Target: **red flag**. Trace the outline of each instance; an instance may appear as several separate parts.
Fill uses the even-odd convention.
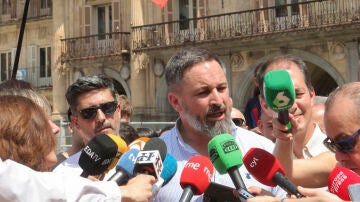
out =
[[[154,3],[162,9],[164,7],[168,0],[152,0],[153,4]]]

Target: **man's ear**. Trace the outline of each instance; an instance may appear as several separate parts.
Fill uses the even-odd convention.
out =
[[[177,112],[181,112],[182,110],[182,109],[179,98],[178,99],[178,95],[174,94],[176,93],[171,92],[169,93],[168,94],[168,100],[171,105]]]
[[[79,128],[78,119],[78,117],[73,115],[71,115],[70,118],[70,122],[71,122],[73,127]]]
[[[314,104],[314,100],[316,96],[314,88],[313,87],[310,91],[311,105],[312,107]]]
[[[119,111],[118,115],[119,113],[118,117],[119,116],[118,118],[120,121],[121,117],[121,106],[118,102],[117,107],[118,112]]]

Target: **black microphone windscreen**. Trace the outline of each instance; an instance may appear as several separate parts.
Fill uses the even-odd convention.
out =
[[[118,147],[116,143],[106,134],[101,134],[93,137],[83,149],[79,158],[78,164],[83,170],[83,174],[80,176],[86,177],[89,175],[98,175],[104,172],[108,168],[112,161],[112,159],[116,156]]]
[[[167,151],[167,147],[164,141],[161,139],[157,137],[152,137],[154,138],[149,138],[151,139],[147,142],[146,143],[143,149],[143,151],[159,150],[160,155],[163,162],[166,156]]]

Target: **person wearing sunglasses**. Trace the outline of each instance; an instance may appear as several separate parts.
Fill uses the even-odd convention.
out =
[[[324,144],[334,153],[336,158],[341,165],[347,167],[360,175],[360,143],[359,138],[360,130],[360,115],[358,110],[360,105],[359,101],[360,93],[360,82],[354,82],[345,85],[337,89],[331,94],[329,96],[325,104],[325,114],[324,116],[325,128],[328,138],[324,139]]]
[[[231,114],[231,118],[235,125],[239,127],[241,127],[246,129],[249,127],[246,124],[245,118],[242,112],[238,109],[234,107],[232,107]]]
[[[116,98],[116,92],[111,78],[104,75],[90,75],[88,76],[80,77],[77,81],[69,86],[65,95],[71,111],[70,121],[72,125],[83,137],[82,138],[85,146],[91,138],[99,134],[110,134],[119,135],[121,113],[120,110],[120,104],[117,103]],[[81,174],[82,170],[78,164],[81,151],[76,153],[60,164],[52,172],[66,172],[77,175]],[[112,175],[109,172],[105,177],[106,178]]]

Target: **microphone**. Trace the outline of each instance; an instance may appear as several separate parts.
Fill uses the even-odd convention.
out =
[[[216,169],[220,174],[224,174],[227,172],[230,176],[241,198],[246,199],[250,198],[254,196],[246,190],[246,187],[242,179],[238,168],[243,164],[242,159],[242,154],[235,140],[232,135],[224,133],[226,134],[221,134],[214,137],[209,141],[208,146],[208,150],[211,161]]]
[[[128,145],[128,149],[136,148],[137,149],[140,151],[143,150],[144,147],[146,143],[147,142],[151,139],[147,137],[141,137],[133,141]]]
[[[116,173],[111,176],[108,180],[109,181],[114,181],[120,186],[126,184],[127,182],[133,175],[134,164],[136,160],[136,158],[139,152],[139,150],[135,148],[132,148],[121,157],[118,162],[116,166]]]
[[[165,186],[172,178],[175,174],[177,170],[177,164],[176,160],[171,154],[167,153],[165,159],[163,163],[163,169],[161,173],[161,175],[157,182],[154,184],[153,185],[153,197],[157,194],[161,187]]]
[[[347,189],[349,185],[360,183],[360,176],[351,170],[345,167],[340,166],[336,166],[330,174],[328,180],[328,188],[329,192],[334,194],[341,198],[342,200],[349,201],[350,199],[349,193]]]
[[[161,173],[161,177],[163,180],[164,181],[161,186],[165,186],[172,178],[175,174],[177,170],[177,164],[176,160],[171,154],[167,153],[165,159],[163,163],[164,167]]]
[[[167,150],[166,143],[165,145],[164,141],[159,138],[155,137],[153,137],[146,143],[142,151],[139,152],[137,156],[134,169],[134,173],[138,174],[139,173],[147,174],[153,176],[157,179],[159,179],[162,171],[163,169],[163,159],[165,159],[165,157]]]
[[[125,141],[120,137],[116,135],[110,134],[106,134],[116,143],[118,150],[117,148],[117,153],[115,157],[113,159],[111,163],[107,169],[106,169],[104,173],[106,174],[117,165],[117,163],[122,155],[123,154],[128,151],[127,145]]]
[[[259,148],[251,148],[245,155],[243,158],[244,164],[246,168],[254,177],[256,179],[263,184],[274,187],[274,186],[278,185],[282,188],[289,193],[294,195],[298,198],[305,197],[299,193],[295,185],[285,177],[285,172],[282,166],[277,158],[273,155],[267,151]]]
[[[291,128],[291,124],[289,120],[289,114],[288,110],[293,104],[295,100],[295,91],[294,86],[289,73],[285,70],[274,70],[268,72],[264,77],[264,85],[263,85],[265,101],[266,103],[273,111],[278,112],[278,118],[279,122],[287,126],[290,132]]]
[[[204,156],[192,156],[185,165],[181,174],[180,180],[180,184],[183,189],[183,192],[179,201],[180,202],[186,202],[190,201],[194,194],[199,195],[205,192],[209,185],[214,172],[214,168],[212,164],[208,158]]]
[[[83,149],[80,155],[79,160],[79,165],[83,170],[81,177],[87,177],[90,175],[97,175],[101,174],[107,170],[109,166],[113,163],[113,159],[118,155],[118,151],[124,151],[124,147],[126,150],[126,143],[122,140],[114,141],[113,138],[106,134],[101,134],[93,137]]]

